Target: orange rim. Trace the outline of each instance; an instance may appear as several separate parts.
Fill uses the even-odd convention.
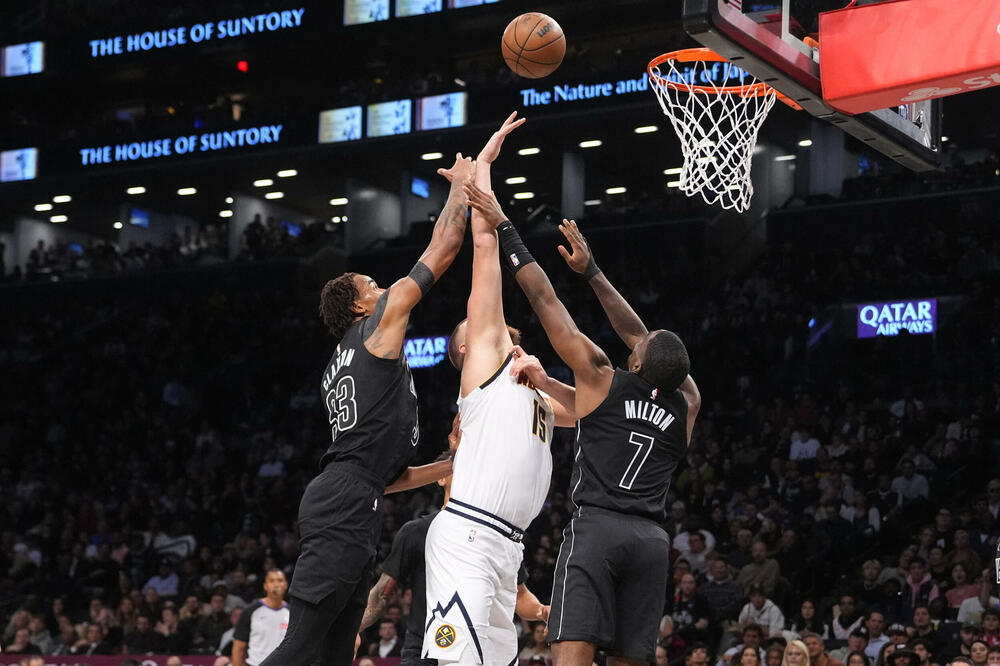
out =
[[[666,53],[653,59],[647,66],[647,73],[654,84],[665,86],[673,90],[685,92],[694,92],[707,95],[734,94],[743,97],[757,97],[762,96],[773,90],[779,100],[796,110],[802,110],[801,106],[779,91],[763,82],[758,82],[748,86],[724,86],[720,87],[685,84],[671,81],[653,71],[666,62],[729,62],[727,59],[707,48],[689,48]]]

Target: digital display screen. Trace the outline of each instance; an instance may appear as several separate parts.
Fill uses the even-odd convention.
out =
[[[422,179],[417,177],[412,177],[411,184],[411,193],[422,198],[429,198],[430,194],[428,181]]]
[[[395,13],[397,17],[403,17],[433,13],[441,11],[443,7],[443,0],[396,0]]]
[[[145,228],[149,227],[150,216],[149,212],[141,209],[133,208],[130,213],[129,222],[131,225]]]
[[[344,25],[353,25],[389,20],[389,0],[345,0],[344,5]]]
[[[319,143],[325,143],[356,140],[362,137],[362,106],[357,106],[322,111],[319,116]]]
[[[500,0],[449,0],[448,8],[461,8],[481,5],[486,4],[492,4],[497,2]]]
[[[37,164],[38,150],[34,148],[27,148],[23,149],[4,151],[0,154],[0,182],[7,182],[36,179],[37,174]]]
[[[431,367],[436,365],[447,357],[448,336],[437,336],[434,337],[410,338],[405,340],[404,351],[408,363],[411,368]]]
[[[904,301],[871,303],[858,305],[857,338],[870,338],[882,336],[899,336],[904,330],[910,334],[933,334],[937,328],[937,299],[920,299]]]
[[[399,134],[408,134],[411,130],[412,100],[406,99],[377,104],[369,105],[367,116],[367,137],[376,137]]]
[[[0,71],[4,77],[9,77],[40,73],[44,70],[44,42],[38,41],[4,47],[0,53]]]
[[[74,253],[78,255],[83,255],[83,249],[82,245],[75,243],[68,244],[68,249]]]
[[[421,98],[418,107],[418,129],[423,130],[430,130],[462,126],[466,124],[467,118],[467,93],[463,92],[452,93]]]
[[[280,225],[286,232],[290,237],[296,238],[300,236],[301,232],[300,226],[294,223],[288,221],[280,220]]]

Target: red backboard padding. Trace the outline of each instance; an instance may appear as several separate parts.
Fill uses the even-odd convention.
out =
[[[996,0],[894,0],[820,14],[820,68],[823,98],[830,106],[845,113],[854,114],[1000,85],[1000,2]]]

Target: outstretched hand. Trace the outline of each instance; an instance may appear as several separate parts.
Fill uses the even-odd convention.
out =
[[[459,187],[465,182],[474,178],[475,172],[475,161],[470,157],[464,157],[460,152],[456,154],[455,163],[448,169],[441,168],[437,169],[437,173],[445,178],[451,183],[453,188]]]
[[[515,120],[517,113],[515,110],[504,122],[500,128],[491,137],[480,153],[477,159],[487,163],[492,163],[498,157],[500,149],[506,136],[525,122],[526,118],[522,118]]]
[[[585,272],[591,260],[591,253],[589,245],[579,229],[575,221],[564,219],[559,229],[569,243],[572,253],[562,245],[557,246],[558,251],[572,270],[581,275]]]
[[[529,382],[536,387],[544,385],[544,383],[548,378],[547,374],[537,357],[529,354],[518,345],[513,348],[514,361],[511,367],[510,375],[516,377],[519,383]]]
[[[488,193],[479,188],[474,182],[469,181],[464,184],[464,191],[468,199],[470,206],[481,214],[491,229],[495,229],[497,227],[507,219],[500,206],[493,192]]]

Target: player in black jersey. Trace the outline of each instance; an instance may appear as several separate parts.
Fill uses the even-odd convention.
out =
[[[348,272],[325,284],[319,308],[325,324],[339,344],[322,377],[322,395],[327,409],[333,442],[321,460],[321,472],[306,488],[299,507],[300,554],[292,577],[289,627],[283,641],[260,666],[345,666],[353,661],[356,633],[364,611],[370,575],[383,521],[379,503],[384,493],[398,492],[434,482],[450,473],[450,461],[407,468],[419,439],[416,394],[402,347],[409,313],[453,261],[461,247],[466,228],[467,202],[461,184],[474,176],[475,162],[458,154],[452,168],[438,172],[452,182],[449,198],[435,225],[430,243],[409,275],[383,290],[369,277]]]
[[[425,545],[428,527],[438,512],[434,511],[426,515],[408,522],[401,527],[394,538],[390,554],[382,565],[383,571],[376,585],[371,588],[360,630],[364,631],[379,619],[390,597],[400,584],[412,590],[412,604],[406,627],[401,666],[435,666],[437,660],[421,658],[425,630],[426,606],[420,602],[426,598]],[[549,606],[543,605],[526,586],[527,570],[522,566],[517,579],[516,615],[525,619],[548,621]],[[457,449],[461,438],[460,424],[457,416],[449,437],[449,447],[452,452]],[[452,476],[437,481],[444,491],[443,506],[449,502]]]
[[[532,305],[555,351],[574,372],[576,390],[577,440],[570,491],[576,510],[561,545],[553,589],[550,634],[556,666],[590,666],[597,647],[608,649],[610,665],[647,664],[655,659],[654,647],[667,583],[669,539],[661,524],[666,516],[666,498],[673,472],[684,455],[702,399],[690,374],[688,354],[678,336],[666,330],[648,331],[636,313],[600,272],[574,222],[564,220],[560,228],[571,245],[572,253],[560,246],[560,253],[593,287],[614,329],[631,350],[627,370],[614,369],[606,354],[581,332],[493,196],[470,183],[465,186],[472,207],[498,229],[503,258]],[[532,376],[530,357],[524,357],[517,368],[536,383],[543,378]],[[542,370],[535,360],[534,371]]]

